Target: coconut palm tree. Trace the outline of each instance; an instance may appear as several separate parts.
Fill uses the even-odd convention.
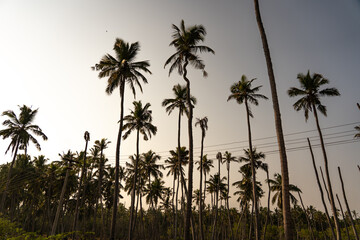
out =
[[[117,200],[119,193],[119,179],[120,157],[120,149],[123,126],[124,106],[124,96],[125,84],[129,85],[135,97],[135,86],[137,85],[142,92],[142,88],[139,80],[141,80],[145,83],[147,83],[147,78],[141,73],[152,73],[147,69],[150,65],[148,61],[135,61],[137,55],[140,49],[139,43],[137,42],[130,44],[117,37],[113,49],[115,52],[115,58],[109,54],[104,55],[100,61],[91,69],[99,71],[99,78],[108,78],[108,84],[105,91],[108,95],[112,94],[115,89],[119,86],[121,103],[120,110],[120,124],[117,138],[115,166],[115,190],[114,194],[112,218],[110,234],[110,239],[113,240],[115,236],[116,213],[118,201]]]
[[[64,153],[61,155],[59,154],[62,159],[64,162],[67,161],[66,168],[66,174],[63,185],[60,197],[59,204],[57,208],[57,209],[54,221],[52,226],[51,235],[54,235],[56,232],[58,222],[60,215],[60,213],[63,207],[63,203],[65,192],[67,188],[68,179],[69,177],[70,167],[73,161],[74,155],[69,149],[68,152],[66,154]]]
[[[238,162],[238,161],[230,152],[226,151],[225,152],[223,159],[223,163],[224,161],[226,164],[228,174],[227,177],[227,187],[228,189],[226,199],[226,205],[228,216],[228,222],[231,235],[230,235],[232,240],[233,238],[232,226],[231,221],[230,214],[229,201],[230,183],[230,163],[233,162]]]
[[[212,159],[208,159],[207,154],[205,154],[202,159],[203,170],[204,176],[204,183],[206,183],[206,177],[208,173],[209,175],[211,168],[215,167],[213,165],[213,161]],[[204,203],[205,205],[206,193],[206,184],[204,184]]]
[[[329,172],[329,166],[322,133],[319,122],[318,115],[317,111],[318,111],[327,117],[327,111],[326,106],[323,105],[320,100],[320,97],[327,96],[338,96],[340,95],[339,91],[335,88],[326,88],[322,89],[320,88],[329,83],[329,80],[323,77],[321,74],[315,73],[311,75],[309,70],[306,75],[299,73],[297,77],[300,84],[300,88],[292,87],[288,90],[288,95],[291,97],[296,97],[300,96],[301,98],[296,101],[293,106],[296,111],[304,110],[305,120],[307,121],[309,115],[309,111],[313,112],[316,124],[320,139],[321,147],[324,159],[324,162],[326,177],[329,193],[331,207],[334,218],[335,226],[337,233],[337,240],[341,239],[341,231],[338,219],[332,188]]]
[[[186,86],[182,86],[178,84],[173,87],[174,98],[170,98],[166,99],[163,100],[162,105],[164,107],[166,107],[166,112],[170,115],[175,108],[179,108],[178,123],[178,133],[177,137],[178,137],[177,141],[178,145],[177,148],[181,150],[181,117],[185,112],[188,117],[189,113],[189,108],[187,105],[187,90]],[[196,98],[192,96],[190,96],[190,100],[192,105],[196,105]],[[178,226],[174,225],[174,239],[176,240],[177,239],[176,232],[177,227]],[[176,214],[175,213],[173,217],[176,218]],[[180,155],[178,157],[179,160],[181,158]],[[173,203],[173,208],[175,211],[174,205]],[[174,194],[173,195],[173,201],[174,199]],[[180,154],[180,151],[177,153]],[[173,188],[173,193],[174,193],[174,189]],[[176,223],[176,220],[174,219],[174,220]],[[174,177],[175,179],[175,174]]]
[[[171,175],[170,174],[174,176],[173,183],[173,197],[172,203],[173,201],[174,217],[174,239],[177,239],[177,224],[178,202],[178,193],[180,182],[180,176],[182,180],[184,174],[184,170],[183,166],[187,165],[189,157],[188,156],[189,152],[190,151],[186,150],[186,147],[182,147],[180,148],[176,148],[176,151],[172,150],[170,151],[171,157],[164,161],[168,165],[166,165],[165,169],[169,169],[167,176]],[[176,198],[175,195],[175,181],[177,181],[176,194]]]
[[[146,198],[146,202],[149,204],[155,204],[155,209],[157,209],[158,200],[160,199],[163,200],[163,194],[165,193],[165,189],[164,184],[166,183],[162,180],[158,178],[155,178],[154,181],[151,182],[145,189]]]
[[[135,163],[134,170],[133,186],[131,194],[130,219],[129,224],[129,230],[128,239],[131,240],[132,238],[132,232],[134,212],[135,196],[135,192],[137,179],[138,169],[138,164],[140,156],[139,155],[139,138],[140,132],[143,136],[143,138],[146,142],[153,135],[155,135],[157,131],[157,127],[152,124],[152,111],[148,109],[152,106],[148,103],[143,106],[141,101],[133,101],[134,108],[130,114],[124,117],[125,124],[124,124],[123,128],[125,132],[123,138],[125,141],[132,131],[136,131],[136,159]]]
[[[85,149],[83,155],[82,169],[79,183],[78,188],[77,198],[76,203],[74,217],[73,225],[72,227],[72,231],[76,231],[77,229],[77,222],[79,217],[79,213],[80,201],[83,202],[85,189],[86,189],[86,174],[87,170],[86,165],[86,159],[88,142],[90,141],[90,135],[88,131],[85,131],[84,135],[85,145]],[[83,182],[84,180],[84,184],[83,186]],[[75,235],[76,234],[72,235],[75,236]]]
[[[253,197],[255,213],[255,239],[258,240],[260,239],[259,219],[258,208],[258,204],[256,200],[256,193],[255,189],[256,179],[255,167],[254,158],[252,154],[253,153],[252,144],[251,129],[250,122],[250,117],[254,117],[249,106],[249,102],[257,106],[258,104],[258,99],[267,99],[267,97],[261,94],[257,93],[262,86],[252,87],[252,82],[256,80],[255,78],[250,80],[248,80],[246,76],[242,74],[241,80],[238,82],[233,84],[230,88],[231,93],[229,97],[228,96],[228,101],[233,99],[237,101],[238,104],[245,104],[247,121],[248,129],[248,135],[249,149],[251,164],[253,183]]]
[[[252,206],[253,206],[254,206],[253,197],[253,192],[252,194],[253,188],[251,171],[251,167],[246,167],[248,168],[240,168],[238,172],[240,173],[242,177],[241,180],[234,182],[233,185],[239,190],[234,192],[234,195],[238,195],[237,202],[239,202],[241,210],[241,214],[239,220],[236,232],[239,230],[240,225],[243,215],[248,212],[250,202],[252,202]],[[257,202],[262,197],[264,192],[263,191],[261,187],[261,183],[257,181],[255,185],[256,185],[256,192]],[[253,212],[254,208],[252,207],[252,211],[251,213],[253,216]],[[251,222],[249,225],[251,226]]]
[[[17,154],[19,148],[25,150],[25,154],[30,141],[34,144],[39,151],[41,150],[40,144],[37,140],[33,135],[40,136],[44,140],[48,139],[39,126],[32,124],[38,111],[38,109],[33,110],[25,105],[20,107],[20,113],[18,117],[12,110],[3,111],[2,116],[6,116],[8,119],[3,122],[3,125],[7,128],[0,130],[0,136],[4,139],[10,138],[11,141],[5,153],[6,154],[10,149],[13,155],[13,159],[10,165],[7,175],[6,185],[2,195],[0,210],[3,214],[7,193],[9,186],[11,175],[12,170],[14,165]]]
[[[279,103],[277,94],[276,83],[272,63],[271,57],[266,34],[263,24],[258,0],[254,0],[254,6],[256,19],[260,35],[262,42],[263,49],[266,62],[268,75],[269,79],[273,105],[276,134],[277,135],[279,152],[280,157],[281,173],[283,177],[282,187],[283,191],[283,222],[284,228],[285,240],[293,240],[293,230],[290,209],[291,211],[289,196],[289,182],[288,165],[285,144],[282,126],[281,116]]]
[[[282,177],[279,173],[275,173],[274,175],[274,179],[269,179],[271,191],[275,193],[274,194],[271,201],[273,205],[274,204],[276,203],[278,208],[281,209],[282,209],[282,184]],[[291,203],[295,205],[297,203],[297,199],[295,197],[292,193],[293,192],[298,192],[302,193],[302,191],[296,186],[292,184],[289,185],[289,191]]]
[[[155,179],[162,178],[163,174],[160,170],[160,169],[164,169],[163,165],[160,165],[156,163],[161,157],[151,150],[147,152],[142,154],[140,158],[140,162],[141,168],[144,172],[148,179],[148,184],[150,188],[151,182],[151,177],[152,175]],[[154,208],[152,200],[152,198],[150,198],[150,202],[153,209]]]
[[[202,165],[202,161],[200,161],[200,178],[199,197],[200,195],[199,204],[199,217],[200,235],[200,239],[203,240],[204,240],[203,223],[203,218],[202,214],[203,210],[203,206],[201,194],[202,192],[202,177],[203,173],[202,169],[203,169]],[[208,120],[207,116],[203,118],[197,118],[196,121],[195,126],[199,125],[201,129],[202,134],[201,143],[201,150],[200,159],[204,158],[203,157],[203,153],[204,141],[206,135],[206,131],[208,128],[208,124],[207,126]]]
[[[187,87],[187,104],[189,108],[188,123],[189,145],[189,157],[188,180],[188,186],[187,203],[185,223],[185,230],[184,235],[185,240],[190,240],[190,223],[192,199],[193,163],[193,139],[192,130],[193,108],[191,104],[191,98],[190,81],[187,76],[187,67],[189,63],[197,69],[203,70],[203,75],[206,76],[205,65],[198,55],[198,52],[206,52],[215,53],[212,49],[206,46],[200,45],[198,43],[203,42],[206,34],[205,28],[201,25],[197,25],[185,28],[185,24],[183,19],[179,27],[173,24],[172,27],[174,31],[170,45],[175,47],[176,51],[165,63],[164,67],[170,63],[169,76],[175,68],[178,70],[179,75],[182,75]]]
[[[96,200],[96,205],[95,209],[94,222],[96,222],[96,216],[98,209],[99,199],[102,206],[102,197],[101,190],[103,182],[104,164],[105,161],[103,152],[108,146],[111,142],[112,141],[108,141],[107,138],[103,138],[100,140],[96,140],[95,143],[94,147],[100,151],[100,162],[99,166],[97,191]],[[103,220],[103,207],[101,207],[101,217]]]

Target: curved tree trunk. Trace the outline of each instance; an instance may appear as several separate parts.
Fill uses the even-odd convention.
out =
[[[110,240],[114,240],[117,238],[115,237],[116,221],[117,210],[119,191],[119,178],[120,158],[120,149],[122,133],[123,123],[124,103],[124,95],[125,83],[122,79],[120,87],[120,96],[121,100],[120,107],[120,124],[117,139],[116,151],[115,172],[115,182],[113,202],[112,216],[110,232]]]
[[[341,182],[342,190],[345,203],[346,208],[349,216],[352,227],[356,240],[359,240],[359,238],[353,219],[351,213],[346,196],[344,185],[341,173],[340,167],[338,167],[338,171]]]
[[[315,160],[312,149],[311,144],[309,138],[307,138],[308,143],[311,155],[313,165],[317,181],[320,193],[321,193],[321,198],[324,208],[327,219],[329,225],[334,239],[336,239],[336,236],[333,227],[331,223],[331,220],[328,211],[325,201],[323,192],[319,178],[315,162]]]
[[[193,107],[191,103],[190,82],[188,78],[187,77],[187,70],[186,68],[188,64],[188,60],[186,56],[185,59],[183,69],[183,78],[185,81],[187,85],[187,102],[189,110],[188,120],[188,124],[189,146],[189,156],[188,177],[188,185],[186,211],[184,235],[184,239],[186,240],[190,240],[190,222],[192,206],[192,202],[193,182],[193,134],[192,127],[193,111]]]
[[[258,240],[260,239],[260,235],[259,220],[258,206],[256,190],[256,178],[255,165],[253,156],[252,143],[251,131],[250,118],[250,114],[247,99],[245,99],[246,112],[247,116],[248,133],[249,149],[249,153],[251,165],[252,178],[253,198],[255,216],[254,219],[254,223],[255,239]]]
[[[131,199],[130,214],[129,229],[128,236],[128,240],[132,240],[132,231],[133,227],[135,227],[133,223],[134,221],[134,210],[135,200],[136,184],[138,171],[139,153],[139,130],[137,130],[136,150],[136,159],[134,168],[134,173],[133,184],[131,194]]]
[[[329,172],[329,170],[328,161],[323,138],[321,129],[319,124],[318,117],[315,105],[313,104],[312,106],[316,123],[317,129],[319,134],[322,152],[323,153],[325,170],[326,178],[329,192],[330,200],[331,207],[335,224],[336,232],[337,236],[337,240],[341,240],[341,230],[338,219],[337,214],[334,198],[332,188]]]
[[[18,139],[16,145],[14,154],[13,159],[10,165],[10,167],[8,171],[6,185],[5,189],[3,193],[1,203],[1,207],[0,212],[4,213],[5,209],[5,203],[8,189],[9,189],[11,174],[13,167],[14,164],[16,159],[17,153],[19,146],[20,141]]]
[[[285,145],[282,127],[280,109],[278,101],[275,78],[273,70],[271,58],[266,35],[264,27],[262,22],[258,0],[254,0],[255,12],[256,17],[259,30],[262,42],[265,57],[267,66],[268,73],[273,104],[276,131],[278,144],[280,155],[281,170],[282,180],[282,195],[284,227],[285,239],[288,240],[293,240],[293,228],[291,222],[290,206],[289,191],[289,184],[288,165]]]

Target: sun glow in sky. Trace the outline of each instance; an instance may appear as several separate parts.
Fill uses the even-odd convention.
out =
[[[181,1],[156,0],[114,1],[82,1],[0,0],[0,67],[1,75],[0,112],[11,109],[18,113],[18,105],[25,104],[39,109],[35,124],[40,126],[49,139],[46,143],[40,140],[41,152],[30,146],[29,153],[33,156],[43,154],[52,161],[59,159],[58,154],[68,150],[81,151],[84,147],[83,133],[89,130],[92,144],[97,139],[106,138],[112,142],[106,153],[110,164],[115,163],[115,148],[120,112],[120,100],[118,90],[109,97],[105,92],[106,80],[97,78],[98,73],[90,70],[105,53],[113,54],[112,48],[116,38],[121,38],[128,42],[140,41],[141,49],[137,60],[150,60],[152,75],[146,75],[149,83],[143,86],[143,94],[137,89],[136,99],[151,103],[154,122],[158,127],[158,133],[149,141],[140,141],[140,152],[147,152],[150,148],[162,156],[161,163],[169,156],[169,151],[177,146],[177,113],[168,116],[161,104],[163,99],[172,97],[172,86],[178,83],[184,84],[182,78],[175,72],[169,76],[164,64],[166,60],[175,50],[169,46],[172,32],[171,24],[178,25],[183,18],[186,25],[203,24],[208,32],[204,44],[215,50],[215,54],[201,54],[209,76],[205,80],[199,71],[191,69],[189,73],[192,91],[198,102],[194,110],[194,118],[208,116],[209,129],[205,141],[205,153],[214,160],[218,151],[229,151],[239,157],[247,146],[247,129],[244,106],[227,101],[230,86],[244,74],[250,79],[257,78],[253,85],[263,85],[261,93],[271,98],[264,56],[255,17],[252,1],[185,0]],[[312,115],[306,123],[302,112],[294,112],[292,105],[296,100],[288,97],[286,91],[293,86],[299,87],[296,77],[298,73],[315,72],[320,73],[330,80],[329,87],[336,87],[341,93],[340,97],[323,98],[323,104],[328,107],[328,117],[320,116],[320,123],[324,131],[330,165],[330,171],[335,193],[342,193],[336,167],[341,166],[347,190],[350,207],[360,212],[360,193],[356,184],[360,179],[360,175],[356,165],[360,164],[359,155],[359,141],[353,141],[354,126],[359,125],[360,113],[355,105],[359,100],[360,32],[360,2],[356,0],[285,1],[259,1],[272,56],[288,153],[290,182],[302,189],[304,203],[323,210],[309,153],[306,147],[306,137],[311,137],[314,144],[318,144],[316,128]],[[265,153],[271,176],[280,170],[271,100],[261,101],[259,106],[252,106],[254,117],[251,121],[255,148]],[[120,159],[123,167],[129,155],[135,154],[135,135],[122,142]],[[0,139],[0,164],[11,161],[11,154],[4,154],[10,141]],[[198,160],[201,134],[200,127],[194,129],[195,160]],[[125,114],[129,114],[134,97],[127,87],[125,103]],[[239,165],[233,164],[230,181],[240,180]],[[182,144],[187,145],[187,124],[184,118],[182,125]],[[319,148],[314,148],[317,164],[323,166],[322,156]],[[266,191],[265,174],[259,171],[258,177]],[[194,173],[194,189],[198,188],[198,174]],[[231,205],[237,207],[236,198],[231,197]],[[172,186],[170,177],[166,186]],[[222,172],[227,171],[224,164]],[[218,170],[213,169],[211,175]],[[1,122],[6,118],[0,117]]]

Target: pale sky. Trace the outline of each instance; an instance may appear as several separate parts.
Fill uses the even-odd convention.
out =
[[[205,80],[199,71],[190,69],[189,74],[193,95],[197,97],[198,103],[194,110],[194,118],[207,116],[209,128],[205,141],[205,151],[212,160],[218,151],[229,151],[239,157],[247,146],[247,131],[245,107],[232,102],[227,102],[230,86],[244,74],[250,79],[257,78],[253,85],[263,85],[261,93],[271,98],[264,56],[254,13],[253,1],[212,0],[176,1],[165,0],[103,1],[82,1],[0,0],[0,63],[1,77],[0,112],[11,109],[18,113],[18,105],[25,104],[39,109],[35,122],[50,139],[45,142],[40,140],[42,152],[30,147],[29,154],[36,156],[42,154],[51,160],[59,160],[58,154],[68,150],[81,151],[84,147],[83,133],[90,131],[91,146],[96,139],[107,138],[112,142],[106,153],[110,164],[115,162],[115,148],[120,110],[120,100],[118,90],[109,96],[105,93],[106,79],[100,79],[90,67],[97,63],[105,53],[113,54],[112,47],[117,37],[131,43],[139,40],[141,47],[137,60],[150,60],[152,75],[147,75],[149,84],[143,86],[143,94],[138,90],[136,99],[152,105],[154,124],[158,126],[158,133],[148,142],[140,141],[141,153],[152,149],[162,156],[161,163],[169,156],[168,151],[177,147],[177,113],[168,116],[161,105],[162,99],[172,97],[172,85],[185,83],[175,71],[169,78],[168,68],[164,69],[165,60],[175,51],[169,45],[172,33],[171,24],[178,25],[183,18],[186,25],[203,24],[208,33],[204,44],[214,49],[216,54],[202,54],[209,76]],[[360,164],[359,155],[359,141],[353,141],[354,127],[360,124],[360,112],[355,105],[359,100],[360,32],[360,0],[282,1],[260,1],[260,6],[272,56],[288,153],[290,182],[302,189],[304,202],[323,211],[308,148],[300,148],[306,145],[306,137],[312,137],[313,144],[318,144],[316,129],[312,114],[306,124],[303,112],[294,112],[292,105],[296,100],[288,97],[286,91],[293,86],[299,87],[296,77],[298,73],[315,72],[320,73],[330,80],[329,87],[336,87],[341,93],[340,97],[323,98],[322,103],[328,107],[328,117],[320,116],[320,124],[324,128],[325,142],[330,143],[327,147],[331,178],[335,192],[342,196],[336,167],[341,166],[351,209],[360,210],[360,192],[355,184],[360,182],[360,175],[356,165]],[[276,143],[272,103],[270,99],[252,107],[254,117],[251,121],[254,143],[258,150],[265,153],[271,176],[280,169]],[[135,134],[121,143],[121,166],[135,151]],[[0,163],[11,161],[12,157],[4,154],[10,140],[0,140]],[[197,126],[194,130],[195,160],[198,160],[201,134]],[[133,99],[131,92],[126,88],[125,114],[129,114]],[[233,164],[230,181],[240,180],[239,165]],[[184,119],[182,127],[182,145],[187,145],[187,123]],[[323,166],[323,160],[320,148],[315,148],[316,164]],[[265,174],[259,171],[258,177],[266,191]],[[198,188],[198,172],[194,173],[194,189]],[[232,206],[237,206],[234,196],[231,200]],[[172,186],[171,178],[166,182],[167,186]],[[262,200],[263,207],[266,200],[264,196]],[[224,164],[222,174],[227,170]],[[2,123],[6,118],[0,117]]]

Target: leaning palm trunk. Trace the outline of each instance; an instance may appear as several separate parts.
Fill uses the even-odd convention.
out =
[[[340,167],[338,167],[338,171],[341,182],[342,190],[345,203],[346,208],[349,216],[352,227],[356,240],[359,240],[359,238],[353,219],[351,213],[346,196],[345,189],[344,190],[344,185],[341,173]]]
[[[187,77],[187,70],[186,68],[188,64],[188,60],[186,56],[185,58],[185,62],[183,68],[183,78],[185,81],[187,85],[187,102],[189,110],[188,120],[188,124],[189,146],[189,156],[188,177],[187,201],[186,208],[185,222],[184,239],[186,240],[190,240],[190,224],[192,199],[193,183],[193,140],[192,127],[193,111],[193,107],[191,103],[190,82],[188,78]]]
[[[333,237],[333,239],[336,239],[336,237],[333,226],[332,227],[331,221],[325,201],[324,196],[324,195],[319,178],[315,162],[315,160],[312,149],[311,144],[309,138],[307,138],[308,143],[311,155],[313,165],[317,181],[320,193],[321,193],[321,198],[324,208],[328,223],[330,227]]]
[[[70,165],[69,167],[70,163],[69,161],[67,168],[65,178],[62,189],[60,197],[59,204],[57,208],[57,209],[54,221],[52,226],[51,235],[55,235],[61,210],[63,206],[63,202],[66,189],[69,175]]]
[[[350,236],[348,228],[348,225],[346,221],[346,217],[345,217],[341,203],[337,194],[336,195],[336,196],[340,209],[343,219],[344,223],[347,236],[348,240],[352,239],[350,237]]]
[[[139,130],[137,130],[136,150],[136,159],[134,169],[133,184],[131,193],[131,197],[130,216],[129,225],[128,240],[132,240],[132,231],[135,226],[134,225],[134,214],[135,198],[136,184],[138,171],[139,153]]]
[[[259,30],[261,37],[264,53],[266,61],[271,90],[273,105],[277,138],[280,155],[281,170],[282,180],[282,204],[284,224],[284,231],[286,240],[293,240],[293,231],[291,223],[290,207],[289,190],[289,183],[288,166],[285,145],[282,127],[280,109],[278,101],[275,78],[273,70],[271,58],[266,35],[264,27],[262,22],[258,0],[254,0],[255,10],[256,17]]]
[[[122,80],[120,84],[120,95],[121,99],[120,120],[120,124],[117,139],[116,151],[115,172],[115,186],[113,200],[112,216],[110,232],[110,240],[114,240],[117,238],[115,237],[116,221],[117,210],[119,191],[119,179],[120,159],[120,150],[121,140],[123,125],[124,102],[124,98],[125,82]]]
[[[315,119],[316,121],[317,129],[319,134],[322,152],[323,153],[325,170],[326,177],[329,193],[331,207],[334,219],[337,237],[337,240],[341,240],[341,230],[338,219],[337,214],[332,188],[331,182],[330,179],[328,161],[323,138],[321,129],[319,124],[317,112],[315,105],[313,103],[312,107],[314,114]]]
[[[15,150],[14,154],[13,159],[9,168],[7,176],[6,186],[2,196],[1,205],[1,207],[0,212],[4,213],[5,207],[5,203],[8,189],[9,189],[10,184],[10,180],[13,167],[14,164],[16,159],[17,153],[19,147],[20,141],[18,140],[16,144]]]
[[[249,152],[251,164],[252,180],[253,199],[255,216],[254,217],[254,223],[255,239],[258,240],[260,239],[259,217],[258,211],[258,207],[256,189],[256,178],[255,165],[253,156],[252,143],[251,131],[250,118],[250,113],[249,111],[247,99],[245,99],[245,103],[247,116],[248,132],[249,148]]]

